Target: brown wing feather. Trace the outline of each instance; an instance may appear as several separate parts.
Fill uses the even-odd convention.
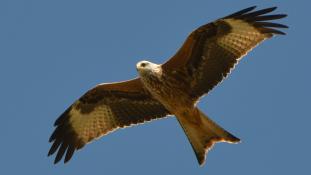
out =
[[[59,162],[65,154],[65,162],[69,161],[73,155],[75,151],[81,148],[86,144],[93,140],[109,133],[119,128],[141,123],[155,119],[165,117],[170,113],[157,101],[151,98],[142,85],[139,79],[136,79],[124,82],[99,85],[89,91],[78,100],[63,113],[55,122],[56,129],[51,136],[49,141],[53,143],[48,154],[51,155],[57,152],[55,163]]]
[[[240,11],[200,27],[191,33],[181,48],[172,58],[162,65],[162,68],[167,71],[182,70],[183,74],[189,76],[192,92],[191,96],[194,98],[198,98],[208,92],[226,77],[237,62],[253,48],[264,40],[276,34],[286,34],[281,31],[274,28],[287,28],[287,26],[280,24],[268,22],[267,21],[287,17],[284,14],[264,15],[276,9],[276,7],[255,11],[254,12],[255,6]]]

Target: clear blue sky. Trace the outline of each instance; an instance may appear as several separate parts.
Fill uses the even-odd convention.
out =
[[[107,1],[55,0],[51,1],[41,0],[0,0],[0,104],[1,108],[0,147],[0,174],[112,174],[250,174],[254,175],[271,174],[310,174],[310,162],[311,152],[310,129],[311,85],[309,68],[311,64],[310,51],[310,1],[228,1],[224,0],[172,1],[161,0],[155,1],[134,0],[128,1]],[[115,132],[87,146],[76,154],[68,164],[53,165],[53,157],[48,158],[47,153],[50,146],[48,139],[53,129],[53,122],[71,103],[89,89],[98,83],[125,80],[136,76],[135,63],[144,58],[159,64],[174,54],[189,33],[198,26],[233,12],[256,4],[261,8],[279,6],[277,12],[289,14],[289,17],[280,22],[290,26],[286,36],[276,37],[262,44],[245,57],[233,72],[230,77],[199,103],[201,109],[225,128],[243,140],[241,144],[234,145],[219,143],[209,154],[205,166],[200,168],[190,145],[175,118],[161,120]]]

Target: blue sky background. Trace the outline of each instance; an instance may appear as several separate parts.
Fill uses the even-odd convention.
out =
[[[271,174],[310,174],[311,143],[310,138],[311,83],[310,78],[310,26],[309,17],[311,3],[307,1],[242,1],[208,0],[186,1],[177,0],[171,1],[162,0],[154,1],[137,0],[125,1],[116,0],[112,1],[48,0],[0,0],[0,104],[1,108],[0,147],[0,174],[126,174],[250,174],[254,175]],[[288,35],[273,38],[258,47],[244,58],[228,79],[215,89],[199,103],[200,108],[222,126],[242,139],[242,143],[235,145],[220,143],[208,154],[207,164],[200,168],[190,145],[175,118],[161,120],[115,132],[87,146],[76,154],[68,164],[53,165],[53,157],[48,158],[47,153],[50,147],[48,139],[53,129],[53,122],[69,105],[86,91],[98,83],[125,80],[136,76],[135,63],[144,58],[160,64],[175,53],[189,33],[198,26],[252,5],[257,5],[262,8],[278,5],[277,12],[289,14],[289,17],[279,22],[289,25]]]

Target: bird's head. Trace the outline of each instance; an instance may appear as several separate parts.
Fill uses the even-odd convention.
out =
[[[160,74],[161,72],[161,66],[157,64],[147,61],[141,61],[136,64],[137,71],[138,71],[140,75],[151,74]]]

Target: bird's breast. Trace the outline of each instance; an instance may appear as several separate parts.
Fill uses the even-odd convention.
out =
[[[145,86],[155,99],[156,99],[164,105],[168,110],[172,112],[177,110],[180,109],[185,108],[185,106],[190,107],[194,105],[194,101],[192,100],[190,96],[189,89],[184,81],[180,81],[180,78],[175,78],[177,77],[173,75],[163,74],[161,76],[157,76],[149,75],[141,77],[142,81]]]

